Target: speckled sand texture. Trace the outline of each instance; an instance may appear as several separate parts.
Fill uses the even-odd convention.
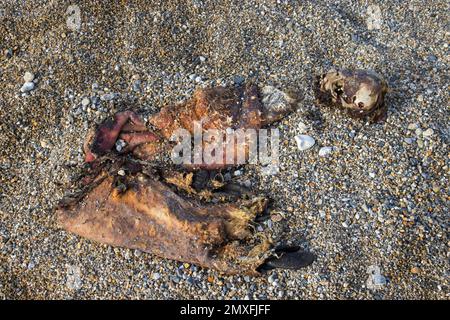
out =
[[[90,1],[79,1],[81,29],[69,29],[66,21],[72,13],[69,1],[27,1],[1,0],[0,8],[0,298],[74,298],[78,299],[97,298],[320,299],[330,298],[347,299],[449,298],[448,209],[449,102],[448,85],[448,1],[188,1]],[[97,244],[59,229],[52,209],[62,197],[83,165],[82,143],[88,129],[118,110],[133,108],[146,117],[168,103],[188,97],[196,86],[239,83],[249,81],[297,91],[302,98],[298,110],[276,125],[281,131],[281,171],[276,177],[263,175],[268,169],[250,165],[230,173],[233,178],[272,198],[274,218],[261,226],[279,242],[299,243],[317,254],[318,260],[312,266],[298,271],[277,271],[263,277],[223,276],[216,272],[134,251]],[[387,96],[389,109],[387,123],[372,125],[348,117],[337,110],[316,107],[313,92],[313,78],[332,67],[373,69],[386,78],[391,89]],[[294,136],[305,133],[315,138],[315,145],[307,150],[299,151]],[[333,147],[331,153],[319,157],[320,147]]]

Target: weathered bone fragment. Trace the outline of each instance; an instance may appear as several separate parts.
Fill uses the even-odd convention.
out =
[[[256,197],[251,200],[230,204],[221,204],[203,205],[190,199],[185,199],[178,195],[165,184],[155,177],[142,172],[130,173],[125,177],[115,176],[110,173],[102,172],[102,180],[79,201],[67,203],[57,211],[59,223],[67,230],[89,239],[115,246],[137,249],[171,259],[193,263],[205,267],[213,268],[226,273],[242,273],[257,274],[256,270],[270,254],[270,241],[261,234],[253,233],[252,224],[255,217],[265,209],[267,202],[266,198]]]
[[[319,103],[327,105],[335,104],[347,110],[350,115],[359,118],[368,116],[374,122],[385,120],[387,114],[387,108],[384,101],[384,97],[388,90],[387,84],[379,75],[372,71],[362,70],[357,70],[353,71],[347,70],[331,70],[323,75],[319,81],[316,93]]]

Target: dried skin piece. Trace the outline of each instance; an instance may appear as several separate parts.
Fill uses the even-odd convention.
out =
[[[212,201],[211,200],[226,202],[233,202],[238,201],[244,196],[252,197],[250,190],[243,186],[233,183],[225,183],[223,175],[219,172],[215,171],[200,170],[192,172],[184,172],[164,170],[160,172],[160,173],[165,182],[176,187],[178,189],[189,195],[193,195],[202,200]]]
[[[257,269],[270,254],[270,242],[261,235],[253,233],[252,220],[266,208],[267,200],[261,197],[257,197],[250,201],[228,204],[202,205],[192,200],[184,199],[175,193],[164,183],[142,172],[127,175],[121,180],[108,173],[103,172],[98,184],[85,195],[81,201],[67,202],[57,211],[58,221],[67,230],[89,239],[110,245],[142,250],[162,257],[196,264],[200,266],[216,269],[229,274],[239,273],[258,274]]]
[[[154,133],[148,130],[137,114],[131,111],[124,111],[116,114],[113,119],[108,119],[99,126],[95,132],[89,132],[84,146],[85,156],[85,161],[89,163],[94,161],[98,157],[106,154],[112,151],[115,146],[118,139],[122,140],[125,146],[120,152],[128,152],[132,151],[138,146],[145,144],[147,145],[142,149],[138,149],[137,152],[144,154],[146,158],[151,158],[151,156],[159,151],[161,143],[160,138]]]
[[[383,99],[388,90],[386,82],[378,75],[374,71],[358,70],[353,71],[347,70],[331,70],[322,76],[319,82],[317,92],[317,97],[320,103],[325,104],[330,104],[334,103],[348,111],[350,115],[360,118],[367,116],[371,118],[374,122],[384,120],[387,114],[387,109]]]
[[[192,172],[186,173],[174,171],[173,172],[169,172],[165,173],[164,177],[165,181],[171,184],[172,184],[182,190],[183,190],[189,194],[196,194],[197,192],[192,186],[194,174]]]
[[[244,90],[236,88],[215,87],[204,89],[196,90],[192,98],[184,102],[164,107],[156,114],[149,119],[149,122],[160,131],[163,137],[170,139],[172,135],[177,129],[182,128],[187,130],[194,135],[194,122],[198,122],[202,121],[202,126],[204,130],[211,129],[222,129],[224,130],[237,122],[240,114],[241,98]]]
[[[99,126],[95,133],[91,132],[85,145],[86,162],[94,161],[97,157],[112,151],[118,140],[126,145],[120,149],[120,153],[132,152],[138,158],[142,160],[152,160],[154,155],[170,149],[169,140],[177,129],[185,129],[193,136],[195,132],[194,123],[201,124],[203,133],[210,129],[216,129],[221,134],[225,135],[227,129],[233,129],[234,134],[229,136],[229,140],[224,141],[222,147],[223,159],[212,163],[186,164],[185,166],[192,169],[218,169],[235,164],[241,164],[248,160],[250,146],[256,146],[256,136],[247,135],[244,140],[239,140],[237,135],[243,135],[238,129],[258,129],[280,119],[292,111],[295,100],[284,93],[272,87],[264,87],[260,95],[258,87],[254,85],[248,85],[244,87],[219,87],[200,89],[195,92],[193,98],[182,103],[165,107],[158,113],[151,117],[149,121],[166,140],[160,139],[158,135],[146,128],[144,124],[134,112],[128,111],[117,113],[113,119],[109,119]],[[208,146],[209,142],[203,141],[203,151]],[[227,150],[233,150],[233,155],[227,155]],[[227,148],[231,142],[232,146]]]

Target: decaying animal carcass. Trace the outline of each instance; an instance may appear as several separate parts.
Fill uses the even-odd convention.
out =
[[[353,71],[347,70],[334,70],[334,69],[321,76],[316,89],[316,95],[320,103],[327,105],[335,104],[347,110],[350,115],[359,118],[364,117],[368,117],[375,122],[384,120],[387,115],[387,108],[384,101],[384,97],[388,90],[387,84],[379,75],[372,71],[362,70],[357,70]]]
[[[106,121],[87,137],[85,146],[86,160],[89,169],[80,181],[79,191],[63,199],[57,211],[58,219],[63,228],[86,238],[111,245],[142,250],[162,257],[196,264],[204,267],[213,268],[228,274],[258,274],[261,270],[281,267],[296,269],[310,264],[314,258],[313,254],[294,248],[274,248],[269,238],[260,232],[255,232],[255,220],[266,210],[268,201],[265,197],[248,195],[245,199],[234,194],[233,202],[223,196],[227,189],[222,183],[207,190],[196,190],[194,176],[211,169],[222,168],[223,164],[219,163],[196,166],[203,171],[186,172],[175,168],[156,170],[148,164],[154,155],[169,150],[171,134],[179,127],[191,131],[193,121],[203,120],[203,130],[234,128],[259,128],[280,119],[290,111],[294,101],[272,90],[266,88],[261,99],[258,87],[250,85],[243,88],[227,88],[221,87],[197,90],[191,100],[164,108],[150,119],[150,123],[156,128],[155,132],[149,130],[139,117],[131,111],[120,112],[112,119]],[[221,201],[205,203],[202,199],[215,197]]]
[[[110,172],[102,171],[97,178],[96,184],[79,202],[67,203],[59,212],[59,221],[65,229],[84,237],[103,243],[150,252],[162,257],[193,263],[201,266],[214,268],[226,273],[255,272],[268,256],[271,242],[262,235],[253,234],[251,225],[257,215],[262,213],[266,206],[267,199],[259,197],[234,203],[205,205],[197,201],[180,196],[171,189],[167,183],[160,181],[158,176],[139,170],[135,172],[120,167],[127,175],[121,176]]]

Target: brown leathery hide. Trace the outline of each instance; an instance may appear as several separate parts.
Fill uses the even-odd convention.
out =
[[[217,166],[203,166],[202,170],[187,171],[179,167],[155,168],[151,159],[159,153],[166,152],[171,145],[168,140],[172,132],[180,127],[190,131],[192,120],[204,119],[205,128],[223,129],[229,126],[236,128],[259,128],[279,119],[290,111],[290,106],[271,108],[275,103],[262,104],[257,86],[248,86],[244,88],[228,88],[220,87],[197,90],[193,98],[183,103],[164,108],[149,120],[156,130],[149,129],[136,113],[129,111],[120,112],[88,133],[84,148],[85,152],[86,170],[77,181],[78,191],[63,198],[56,211],[58,223],[66,230],[91,240],[114,246],[136,249],[162,257],[214,269],[227,274],[244,274],[257,275],[262,271],[277,268],[295,269],[309,265],[314,259],[314,255],[296,248],[287,250],[274,247],[270,238],[262,233],[255,231],[257,221],[267,209],[268,199],[263,196],[257,196],[239,186],[225,183],[219,171],[212,170]],[[266,99],[278,100],[267,94]]]

